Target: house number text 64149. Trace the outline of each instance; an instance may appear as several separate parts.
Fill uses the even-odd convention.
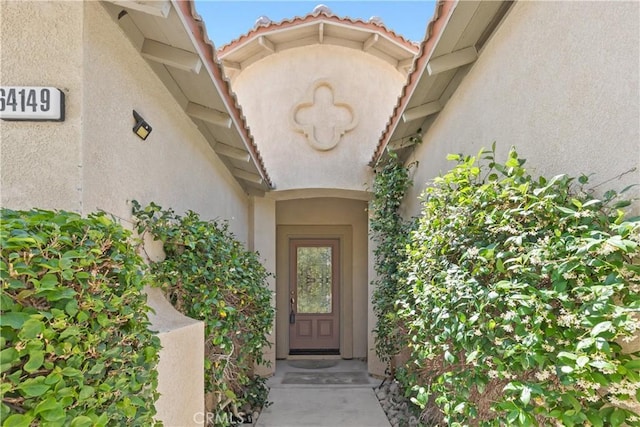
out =
[[[64,121],[64,93],[58,89],[53,87],[33,87],[11,86],[2,86],[0,89],[0,119],[6,120],[23,121]]]

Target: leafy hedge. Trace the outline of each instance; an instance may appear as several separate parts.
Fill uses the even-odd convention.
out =
[[[83,218],[75,213],[34,210],[26,212],[2,209],[0,223],[0,276],[2,280],[0,327],[0,361],[2,402],[0,412],[3,426],[56,425],[62,426],[153,425],[155,410],[159,340],[148,329],[146,297],[141,291],[147,282],[141,272],[145,265],[129,241],[130,233],[100,213]]]
[[[262,379],[253,374],[254,364],[263,362],[263,347],[269,345],[266,336],[271,329],[274,313],[271,303],[272,294],[265,283],[269,275],[259,261],[257,253],[245,250],[229,231],[227,224],[201,220],[198,214],[190,211],[183,217],[152,203],[143,209],[135,200],[133,212],[138,221],[138,232],[142,235],[149,232],[155,239],[162,241],[166,257],[163,261],[150,265],[156,281],[175,307],[187,316],[205,321],[205,391],[214,397],[214,406],[206,409],[215,413],[214,422],[220,425],[227,425],[242,417],[241,410],[251,413],[252,409],[265,405],[268,391]]]
[[[424,409],[423,418],[455,425],[588,425],[599,426],[640,425],[639,417],[627,404],[640,397],[640,353],[624,354],[620,346],[640,330],[637,314],[640,309],[640,266],[632,262],[640,253],[640,218],[626,219],[620,208],[628,206],[609,191],[601,201],[582,191],[586,176],[576,180],[565,175],[534,179],[523,167],[524,161],[512,150],[505,164],[496,163],[493,152],[481,152],[478,157],[455,155],[449,157],[458,164],[426,189],[418,229],[414,233],[405,267],[408,285],[399,287],[398,303],[400,319],[408,332],[407,342],[412,354],[401,379],[411,392],[413,401]],[[429,412],[430,404],[435,404],[441,413]]]

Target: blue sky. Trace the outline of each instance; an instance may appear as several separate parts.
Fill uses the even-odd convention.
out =
[[[436,1],[324,1],[320,0],[288,1],[246,1],[196,0],[196,9],[206,23],[208,35],[216,47],[220,47],[235,39],[250,30],[258,17],[265,15],[275,22],[311,13],[315,6],[319,4],[325,4],[337,15],[368,20],[371,16],[379,16],[388,28],[412,41],[419,41],[423,39],[427,24],[432,17]]]

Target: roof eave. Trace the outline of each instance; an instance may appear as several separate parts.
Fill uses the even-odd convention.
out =
[[[251,30],[221,47],[218,51],[219,56],[222,57],[231,51],[235,50],[258,37],[261,33],[268,32],[283,31],[304,25],[313,25],[322,22],[333,24],[341,24],[346,25],[352,28],[358,28],[372,32],[377,32],[392,41],[399,46],[409,50],[414,50],[417,54],[417,48],[415,43],[403,37],[394,31],[381,24],[360,19],[354,19],[321,12],[322,13],[311,13],[304,16],[287,19],[277,22],[273,22],[254,26]]]
[[[206,58],[205,64],[218,91],[221,95],[234,124],[240,135],[245,146],[258,170],[267,190],[276,188],[271,181],[249,129],[235,94],[232,90],[229,80],[225,77],[221,62],[217,57],[214,45],[207,37],[205,24],[195,12],[195,3],[191,0],[171,0],[183,22],[190,30],[190,36],[193,43],[197,46],[200,56]],[[200,37],[196,36],[199,32]]]
[[[182,107],[237,182],[248,195],[260,195],[274,188],[258,149],[249,130],[235,95],[218,59],[213,44],[208,38],[205,25],[195,11],[193,0],[138,1],[134,0],[110,0],[108,9],[138,51],[153,67],[160,79]],[[191,85],[183,86],[174,77],[179,70],[194,73]],[[189,96],[189,86],[192,90],[190,96],[195,96],[193,89],[214,95],[198,102]],[[152,34],[164,34],[165,40],[155,41]],[[133,16],[126,25],[121,18],[127,15],[126,11]],[[187,58],[182,63],[180,58]]]
[[[406,76],[419,50],[419,45],[408,41],[387,29],[379,24],[337,17],[336,15],[309,15],[304,18],[296,18],[276,24],[258,26],[245,35],[217,51],[218,56],[223,63],[226,75],[233,81],[243,70],[268,57],[293,48],[315,45],[333,45],[358,50],[376,57],[388,63],[404,76]]]
[[[512,1],[477,1],[439,0],[434,15],[428,26],[427,32],[413,69],[409,76],[391,116],[384,129],[369,165],[373,167],[381,160],[392,143],[403,149],[414,145],[402,143],[407,139],[413,139],[417,133],[425,135],[432,121],[444,107],[446,103],[479,55],[480,51],[488,39],[493,34],[512,4]],[[440,73],[447,76],[446,89],[441,93],[429,90]],[[462,35],[467,36],[473,28],[474,40],[462,42]],[[410,121],[418,124],[409,125]],[[477,12],[482,8],[482,13]]]

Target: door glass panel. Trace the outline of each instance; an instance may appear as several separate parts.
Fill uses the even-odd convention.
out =
[[[330,247],[297,247],[297,313],[332,313],[332,248]]]

